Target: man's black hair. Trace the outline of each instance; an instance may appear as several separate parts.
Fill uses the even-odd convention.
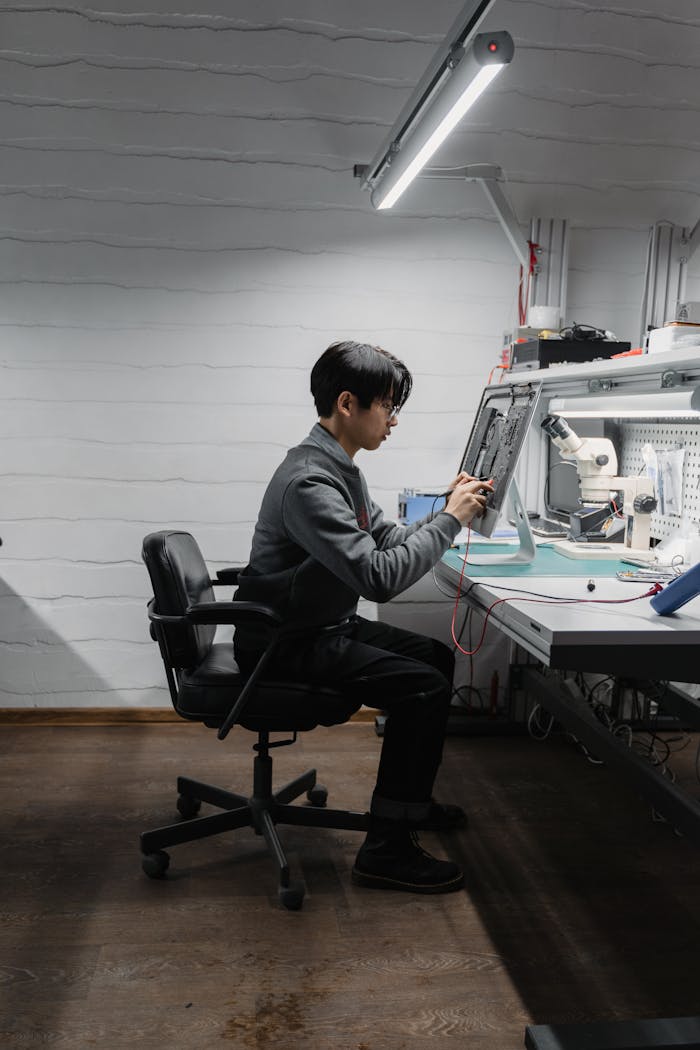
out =
[[[394,406],[403,407],[412,389],[412,375],[402,361],[380,347],[351,341],[340,341],[331,344],[316,362],[312,369],[310,381],[311,391],[320,418],[327,418],[331,415],[338,396],[346,390],[354,394],[362,408],[368,409],[376,399],[389,399]]]

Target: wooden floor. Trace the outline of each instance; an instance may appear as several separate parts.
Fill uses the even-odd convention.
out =
[[[289,1050],[507,1050],[522,1047],[525,1024],[683,1015],[699,1013],[700,852],[659,821],[608,770],[589,764],[567,740],[448,738],[438,796],[467,806],[471,827],[451,837],[424,836],[427,845],[462,862],[468,875],[466,891],[441,898],[364,890],[350,885],[349,873],[361,834],[291,828],[281,831],[293,864],[309,886],[302,912],[279,908],[272,865],[259,839],[249,830],[173,849],[168,880],[152,881],[141,874],[137,835],[174,818],[174,776],[179,772],[248,792],[251,736],[238,729],[222,744],[204,727],[182,723],[107,727],[2,727],[1,810],[0,1045],[6,1050],[32,1047],[207,1050],[219,1046]],[[313,764],[331,791],[330,804],[363,809],[371,789],[380,743],[368,723],[317,730],[275,755],[279,783]],[[693,743],[673,762],[678,776],[697,795]]]

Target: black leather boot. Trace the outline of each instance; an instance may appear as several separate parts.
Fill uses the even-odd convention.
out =
[[[438,832],[449,832],[467,827],[468,823],[467,815],[461,807],[451,804],[442,804],[431,799],[430,810],[425,817],[412,823],[414,830],[428,830]]]
[[[450,861],[439,860],[428,853],[419,845],[415,831],[411,831],[406,822],[371,817],[369,830],[365,841],[357,854],[351,877],[354,884],[372,888],[390,889],[423,894],[438,894],[452,892],[461,888],[464,883],[464,876],[458,865]]]

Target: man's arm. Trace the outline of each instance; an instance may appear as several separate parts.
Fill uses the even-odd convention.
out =
[[[426,516],[407,526],[400,526],[392,522],[385,522],[381,509],[368,497],[368,503],[371,507],[371,532],[380,548],[385,549],[403,542],[405,538],[433,520],[439,511],[432,510]],[[448,497],[461,483],[477,481],[476,478],[464,471],[460,471],[456,477],[449,484],[444,495]],[[440,496],[435,496],[434,507],[438,502]]]
[[[379,521],[380,548],[374,533],[360,529],[353,508],[340,488],[328,475],[309,474],[292,480],[286,490],[283,502],[283,515],[285,527],[291,537],[314,558],[364,598],[381,602],[387,601],[425,575],[448,548],[461,528],[460,521],[450,513],[441,511],[432,522],[403,527]],[[387,544],[394,537],[398,542]]]

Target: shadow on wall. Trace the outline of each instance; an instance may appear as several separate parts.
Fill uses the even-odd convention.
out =
[[[21,709],[119,707],[170,708],[170,701],[157,648],[149,635],[146,608],[145,577],[143,598],[114,596],[90,598],[68,594],[49,599],[44,598],[30,599],[19,594],[0,577],[0,708]]]

